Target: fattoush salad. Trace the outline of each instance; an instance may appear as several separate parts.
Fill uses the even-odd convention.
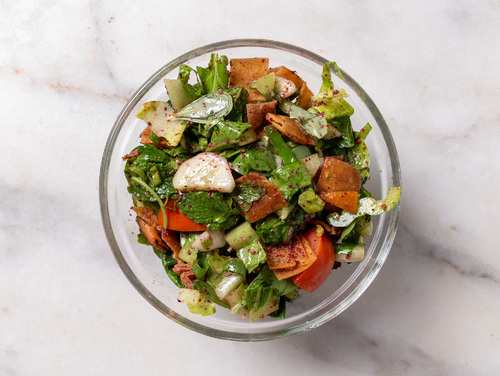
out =
[[[270,67],[268,58],[229,58],[213,53],[206,67],[179,66],[178,79],[163,79],[169,100],[145,102],[136,116],[145,122],[139,145],[124,157],[124,170],[139,229],[138,242],[152,246],[168,276],[179,288],[178,301],[186,303],[192,313],[206,315],[214,314],[217,306],[228,309],[239,318],[253,322],[268,316],[285,318],[287,304],[300,297],[300,293],[312,293],[325,282],[332,271],[344,264],[359,262],[364,258],[364,239],[372,233],[371,216],[383,214],[396,206],[402,193],[400,187],[390,188],[385,199],[377,200],[363,187],[370,176],[370,160],[365,140],[371,129],[370,123],[357,131],[353,130],[350,119],[354,111],[346,99],[346,91],[333,85],[332,70],[341,77],[341,72],[333,61],[324,65],[321,73],[322,83],[318,93],[313,93],[298,73],[285,66]]]

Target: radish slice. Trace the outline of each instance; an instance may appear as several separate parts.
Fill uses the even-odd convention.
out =
[[[173,179],[173,185],[175,189],[182,192],[193,191],[217,191],[229,193],[233,191],[235,187],[235,182],[229,165],[226,159],[215,153],[209,152],[201,153],[190,159],[182,163],[175,175]]]

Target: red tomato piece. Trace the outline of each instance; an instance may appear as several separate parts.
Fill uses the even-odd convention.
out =
[[[204,231],[208,229],[205,225],[197,223],[193,221],[183,214],[179,212],[175,205],[175,200],[168,200],[165,209],[167,217],[167,224],[166,228],[171,230],[184,232],[199,231]],[[160,227],[164,228],[164,220],[163,215],[161,210],[158,217],[158,223]]]
[[[304,236],[317,257],[316,261],[308,268],[299,274],[292,277],[292,281],[300,288],[308,292],[312,292],[318,288],[328,277],[332,270],[335,260],[334,246],[327,234],[325,233],[318,237],[316,227],[306,233]]]

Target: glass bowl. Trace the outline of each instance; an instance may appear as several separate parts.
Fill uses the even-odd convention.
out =
[[[321,72],[323,64],[329,60],[307,50],[290,44],[267,40],[244,39],[225,41],[207,45],[188,52],[172,60],[151,76],[134,94],[119,115],[111,131],[102,158],[99,189],[102,220],[110,247],[121,269],[132,284],[143,297],[168,318],[194,331],[216,338],[243,341],[259,341],[283,337],[313,329],[333,319],[355,302],[375,278],[388,255],[395,236],[399,217],[400,205],[384,215],[373,217],[373,233],[366,241],[365,258],[361,263],[346,264],[331,273],[327,281],[313,293],[301,292],[301,297],[287,306],[287,317],[283,319],[266,318],[253,323],[241,320],[220,307],[215,315],[208,316],[195,315],[189,312],[186,304],[177,301],[178,289],[167,276],[160,261],[154,253],[152,247],[139,244],[137,240],[138,227],[130,208],[132,204],[123,170],[124,164],[122,157],[139,144],[139,136],[145,124],[134,116],[144,102],[168,99],[162,78],[177,78],[178,66],[185,63],[192,67],[206,66],[213,52],[233,58],[268,57],[272,67],[283,65],[298,72],[313,92],[317,93],[321,84]],[[371,155],[371,178],[366,186],[377,199],[383,199],[389,188],[401,184],[398,156],[390,131],[380,112],[365,91],[346,73],[342,71],[343,81],[335,73],[332,77],[337,88],[345,88],[350,95],[347,100],[356,110],[351,118],[354,130],[358,130],[369,122],[374,128],[366,139]]]

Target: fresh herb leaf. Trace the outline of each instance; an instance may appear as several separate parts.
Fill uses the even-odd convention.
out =
[[[209,230],[225,230],[231,228],[238,222],[239,216],[238,210],[231,207],[231,200],[230,195],[225,195],[220,192],[189,192],[183,195],[177,202],[177,206],[180,212],[195,222],[206,225]]]
[[[152,145],[145,145],[136,148],[139,154],[136,158],[127,160],[124,171],[129,183],[128,191],[132,194],[138,196],[141,200],[154,202],[158,200],[151,191],[152,190],[162,199],[167,198],[171,195],[176,193],[172,183],[173,177],[177,167],[176,159],[171,159],[166,153]],[[141,180],[142,184],[137,181],[137,179]]]
[[[205,95],[195,100],[183,108],[175,114],[177,119],[190,121],[198,123],[209,123],[213,121],[224,117],[228,115],[232,109],[233,105],[232,96],[225,93],[213,92]]]
[[[258,200],[266,194],[266,191],[263,187],[249,183],[244,183],[242,184],[237,184],[235,188],[231,194],[235,200],[241,207],[243,211],[249,211],[253,203]]]
[[[274,245],[287,244],[298,233],[304,230],[306,224],[309,217],[305,211],[300,206],[296,205],[285,219],[282,219],[274,213],[269,215],[261,220],[256,222],[255,227],[256,232],[266,245]]]
[[[241,87],[231,88],[225,91],[232,96],[233,100],[233,108],[229,115],[227,116],[227,120],[241,122],[247,122],[246,106],[248,97],[248,92],[245,88]]]
[[[263,173],[269,173],[276,169],[276,160],[274,154],[269,149],[264,142],[260,142],[251,145],[247,148],[241,149],[236,153],[236,157],[232,162],[234,171],[244,175],[251,171]]]

